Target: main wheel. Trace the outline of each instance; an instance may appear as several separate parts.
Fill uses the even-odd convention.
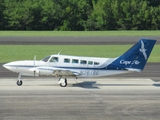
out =
[[[65,78],[66,79],[62,82],[60,84],[61,87],[66,87],[67,85],[67,79]]]
[[[23,84],[22,80],[19,81],[18,79],[17,84],[19,86],[21,86]]]

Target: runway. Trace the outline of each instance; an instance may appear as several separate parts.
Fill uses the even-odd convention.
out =
[[[28,119],[33,120],[39,119],[48,120],[93,120],[133,120],[137,119],[144,120],[160,120],[160,91],[160,80],[155,81],[151,79],[125,78],[115,79],[111,78],[105,79],[81,79],[77,80],[73,79],[68,80],[69,85],[64,88],[58,86],[56,78],[25,78],[23,86],[16,86],[15,81],[16,83],[16,78],[1,78],[0,83],[0,120],[24,120]]]

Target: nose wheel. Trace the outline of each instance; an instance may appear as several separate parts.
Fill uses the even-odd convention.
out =
[[[23,84],[22,80],[18,80],[17,83],[18,86],[21,86]]]
[[[59,85],[62,87],[66,87],[67,85],[67,79],[66,78],[64,79],[65,78],[60,78],[59,81]]]
[[[20,86],[24,83],[23,82],[21,79],[21,73],[19,73],[17,83],[18,86]]]

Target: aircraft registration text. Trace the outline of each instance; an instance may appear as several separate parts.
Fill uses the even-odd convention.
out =
[[[95,76],[99,75],[99,71],[89,70],[84,70],[80,71],[81,76],[82,75],[89,76]]]

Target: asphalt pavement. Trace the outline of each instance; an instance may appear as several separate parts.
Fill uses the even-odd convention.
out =
[[[39,44],[44,45],[101,45],[118,44],[122,45],[127,44],[134,44],[140,39],[146,39],[144,38],[151,39],[156,39],[157,41],[156,45],[157,44],[160,44],[160,36],[156,36],[150,37],[151,36],[139,37],[132,37],[134,36],[128,37],[95,37],[21,37],[17,36],[11,37],[6,37],[0,36],[0,44],[2,45],[6,44],[7,45],[41,45]]]
[[[160,120],[160,81],[154,81],[151,79],[137,79],[133,78],[119,79],[108,78],[102,79],[82,79],[76,80],[72,79],[68,79],[68,86],[64,88],[60,87],[57,83],[58,83],[57,79],[51,78],[40,78],[36,79],[30,78],[24,79],[24,84],[20,87],[16,85],[16,80],[13,78],[1,78],[0,83],[0,120]]]

